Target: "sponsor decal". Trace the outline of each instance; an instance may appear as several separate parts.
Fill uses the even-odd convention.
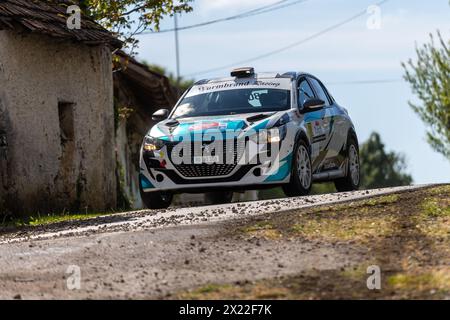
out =
[[[201,131],[216,128],[222,129],[226,128],[227,125],[216,122],[204,122],[206,123],[201,123],[192,125],[187,129],[190,131]]]
[[[322,123],[321,122],[323,121],[319,121],[317,120],[312,123],[313,131],[313,135],[314,137],[318,137],[324,135],[325,133]]]
[[[186,96],[187,97],[193,96],[210,92],[227,90],[242,89],[246,88],[267,89],[276,89],[291,90],[291,84],[290,79],[282,79],[274,79],[266,80],[262,79],[242,80],[237,80],[223,81],[212,83],[205,84],[201,85],[196,85],[190,90]]]

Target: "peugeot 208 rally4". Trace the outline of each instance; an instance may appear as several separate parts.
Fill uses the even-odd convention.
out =
[[[153,114],[153,120],[160,121],[146,134],[141,148],[139,182],[142,200],[148,208],[164,208],[170,205],[173,195],[177,193],[209,193],[213,203],[230,202],[234,192],[281,186],[287,196],[308,195],[313,182],[333,181],[338,191],[356,190],[360,182],[359,150],[356,132],[346,109],[339,106],[320,80],[310,74],[299,72],[273,73],[255,73],[253,68],[242,68],[231,71],[231,77],[199,81],[184,93],[171,112],[163,108]]]

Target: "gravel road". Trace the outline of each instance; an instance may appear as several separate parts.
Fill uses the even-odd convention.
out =
[[[427,186],[409,186],[334,194],[191,208],[177,208],[160,211],[140,211],[107,216],[80,222],[67,222],[49,226],[4,233],[0,237],[0,299],[24,299],[135,298],[139,299],[171,297],[174,292],[213,282],[243,282],[291,274],[310,269],[324,270],[345,267],[358,263],[364,254],[364,248],[346,243],[325,244],[298,240],[274,241],[257,240],[227,233],[238,218],[249,218],[266,213],[281,214],[288,210],[355,200],[397,192],[411,191]],[[69,290],[74,273],[80,267],[80,289]]]
[[[182,208],[172,208],[165,210],[145,210],[123,213],[75,222],[65,222],[47,226],[31,228],[17,232],[0,233],[0,244],[64,237],[83,236],[108,232],[129,232],[174,226],[207,224],[239,218],[248,217],[269,213],[277,213],[289,210],[343,202],[367,198],[374,196],[423,188],[431,185],[408,186],[357,191],[309,196],[277,199],[273,200],[256,201],[219,205]]]

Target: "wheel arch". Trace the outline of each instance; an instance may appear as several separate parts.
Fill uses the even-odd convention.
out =
[[[298,145],[298,144],[300,141],[304,141],[306,143],[310,157],[312,150],[310,140],[308,137],[307,133],[304,130],[300,129],[296,134],[292,151],[292,157],[290,161],[290,171],[292,171],[294,158],[294,154]]]
[[[310,154],[311,154],[311,145],[310,140],[308,137],[307,133],[303,130],[299,130],[296,135],[295,140],[294,150],[298,143],[298,142],[302,140],[307,144]]]
[[[347,143],[350,138],[353,138],[356,143],[356,147],[357,147],[359,151],[359,143],[357,135],[353,127],[352,127],[348,130],[347,137]]]

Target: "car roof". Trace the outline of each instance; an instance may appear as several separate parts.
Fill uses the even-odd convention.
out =
[[[285,78],[298,79],[296,78],[300,76],[303,75],[314,77],[314,76],[306,72],[300,71],[289,71],[285,72],[261,72],[255,73],[250,77],[254,78],[263,79]],[[203,79],[196,82],[195,84],[203,84],[219,82],[230,81],[237,79],[234,77],[229,76],[227,77],[219,77],[207,79]]]

